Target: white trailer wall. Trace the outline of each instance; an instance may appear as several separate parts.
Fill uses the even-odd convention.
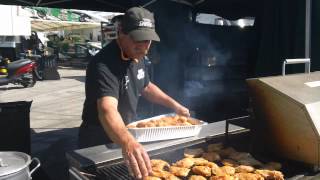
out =
[[[0,32],[0,36],[20,36],[18,35],[30,36],[31,34],[31,26],[30,19],[27,17],[20,16],[19,13],[20,7],[18,6],[14,6],[0,5],[0,26],[1,24]]]

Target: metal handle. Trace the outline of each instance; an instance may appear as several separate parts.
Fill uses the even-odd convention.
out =
[[[73,167],[72,166],[69,170],[69,176],[74,177],[71,179],[82,180],[89,180],[89,177],[87,177],[80,172],[80,171]],[[89,176],[91,177],[95,176],[94,174],[93,176]]]
[[[7,164],[5,164],[2,159],[1,157],[0,159],[0,167],[5,167],[9,165]]]
[[[284,77],[285,73],[285,66],[288,64],[299,64],[304,63],[305,65],[305,73],[310,73],[310,69],[311,63],[310,58],[300,58],[296,59],[285,59],[287,60],[283,61],[282,70],[282,74]]]
[[[33,160],[34,161],[38,164],[30,171],[29,176],[29,178],[32,179],[32,177],[31,176],[34,171],[39,168],[41,164],[39,159],[37,158],[32,158],[30,165],[31,164]]]

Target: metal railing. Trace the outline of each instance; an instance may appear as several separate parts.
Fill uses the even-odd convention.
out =
[[[310,71],[311,63],[310,58],[299,58],[295,59],[285,59],[287,60],[283,61],[282,70],[282,75],[285,76],[286,72],[285,73],[285,68],[287,64],[300,64],[304,63],[306,67],[305,69],[305,73],[310,73]]]

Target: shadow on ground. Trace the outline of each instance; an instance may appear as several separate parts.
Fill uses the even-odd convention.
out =
[[[0,87],[0,91],[5,90],[18,89],[22,89],[26,87],[18,86],[11,86],[9,87]]]
[[[85,82],[85,76],[65,76],[62,78],[69,79],[73,79],[77,80],[81,82]]]
[[[65,180],[69,179],[68,176],[68,162],[66,158],[65,153],[72,150],[77,149],[77,142],[78,128],[66,128],[62,129],[54,130],[40,133],[36,133],[33,129],[31,133],[32,143],[32,157],[36,157],[40,159],[41,164],[41,168],[32,176],[34,180]]]
[[[74,59],[73,60],[61,61],[58,62],[58,66],[60,66],[76,69],[85,69],[87,67],[88,61],[84,60]]]

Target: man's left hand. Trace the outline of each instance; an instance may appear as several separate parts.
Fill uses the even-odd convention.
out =
[[[189,117],[190,115],[189,109],[181,105],[179,105],[175,108],[175,112],[179,115],[185,116]]]

